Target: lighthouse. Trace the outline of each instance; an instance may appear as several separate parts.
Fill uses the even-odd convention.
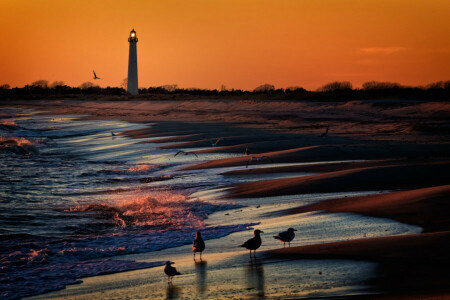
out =
[[[135,30],[133,29],[130,33],[130,35],[128,39],[129,43],[129,56],[128,69],[128,73],[127,92],[132,95],[138,95],[139,91],[138,90],[138,84],[137,61],[137,47],[136,45],[138,41]]]

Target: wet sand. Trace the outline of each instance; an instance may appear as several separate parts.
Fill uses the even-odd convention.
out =
[[[105,101],[98,103],[91,101],[23,102],[23,106],[55,113],[87,115],[95,119],[116,119],[153,124],[149,128],[126,132],[131,138],[154,137],[156,141],[175,143],[163,147],[167,149],[186,149],[200,153],[227,152],[241,154],[237,157],[209,161],[184,167],[185,171],[218,168],[241,167],[237,170],[226,170],[223,176],[255,176],[267,174],[291,173],[293,177],[249,182],[227,187],[224,197],[238,202],[249,198],[262,199],[286,195],[367,191],[391,191],[373,195],[331,199],[315,203],[269,211],[260,218],[273,218],[275,224],[260,224],[274,230],[286,225],[283,220],[295,220],[309,212],[329,214],[346,212],[380,218],[387,218],[422,227],[425,233],[379,237],[370,237],[275,250],[279,245],[269,242],[261,249],[266,251],[255,264],[248,264],[247,254],[243,251],[226,249],[221,253],[208,255],[208,297],[215,298],[301,297],[366,295],[387,298],[449,296],[450,278],[446,273],[450,264],[448,257],[449,204],[450,160],[448,123],[450,107],[447,103],[391,101],[350,101],[346,103],[321,103],[282,101],[200,101]],[[200,297],[191,285],[194,280],[201,280],[202,268],[192,263],[189,246],[133,257],[138,260],[174,259],[188,275],[177,278],[178,287],[164,291],[165,287],[160,268],[83,279],[84,283],[46,296],[50,297],[89,298],[93,296],[106,298],[143,297]],[[325,262],[337,259],[364,261],[368,264],[352,267],[368,275],[375,269],[375,277],[363,283],[367,288],[355,291],[357,280],[351,282],[347,291],[315,295],[314,288],[302,287],[304,294],[294,285],[304,274],[297,274],[298,270],[317,272],[315,267],[303,268],[311,260]],[[242,232],[210,242],[212,249],[220,251],[222,243],[232,240],[235,244],[250,232]],[[259,162],[246,169],[250,157],[269,156],[273,163],[316,163],[271,167],[268,161]],[[284,267],[293,273],[291,279],[276,274],[276,269]],[[261,273],[266,278],[273,278],[278,284],[261,284]],[[255,278],[250,287],[246,287],[239,279]],[[224,138],[217,146],[211,148],[211,139]],[[326,126],[330,126],[330,136],[320,137]],[[307,176],[294,176],[302,172],[314,174]],[[250,150],[250,156],[243,155],[246,148]],[[240,275],[229,277],[229,271]],[[325,284],[321,276],[316,281]]]

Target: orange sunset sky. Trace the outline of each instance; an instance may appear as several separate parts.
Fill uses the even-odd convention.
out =
[[[177,84],[181,87],[218,88],[223,84],[228,88],[251,89],[263,83],[272,83],[278,88],[294,86],[315,89],[330,81],[350,81],[357,87],[369,80],[398,82],[407,85],[421,85],[436,81],[450,79],[450,0],[401,1],[389,0],[191,0],[128,1],[108,0],[103,1],[85,0],[0,0],[0,83],[19,87],[39,79],[62,80],[68,85],[77,86],[86,81],[92,81],[92,68],[104,79],[95,82],[103,86],[118,86],[127,75],[129,31],[134,28],[137,32],[139,86],[144,87]]]

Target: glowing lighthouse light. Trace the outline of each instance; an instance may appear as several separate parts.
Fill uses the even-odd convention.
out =
[[[129,94],[134,95],[138,95],[138,85],[137,62],[137,47],[136,45],[138,41],[135,30],[133,29],[130,33],[130,35],[128,39],[129,43],[129,56],[128,71],[128,75],[127,90]]]

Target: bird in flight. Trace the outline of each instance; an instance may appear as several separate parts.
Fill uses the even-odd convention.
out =
[[[250,160],[247,161],[246,168],[248,168],[248,165],[252,163],[252,162],[263,161],[271,161],[269,162],[273,163],[272,159],[271,159],[267,156],[262,156],[258,157],[252,156]]]
[[[93,78],[94,80],[98,79],[102,79],[98,77],[97,76],[95,72],[95,70],[93,70],[94,77]]]
[[[178,154],[182,154],[186,155],[193,154],[197,157],[199,156],[195,153],[193,152],[186,152],[181,150],[177,152],[174,156],[177,156]]]
[[[285,243],[288,242],[290,248],[290,242],[294,239],[295,235],[294,231],[298,231],[296,229],[290,228],[286,231],[278,233],[276,236],[273,236],[274,238],[279,240],[283,242],[285,248]]]

